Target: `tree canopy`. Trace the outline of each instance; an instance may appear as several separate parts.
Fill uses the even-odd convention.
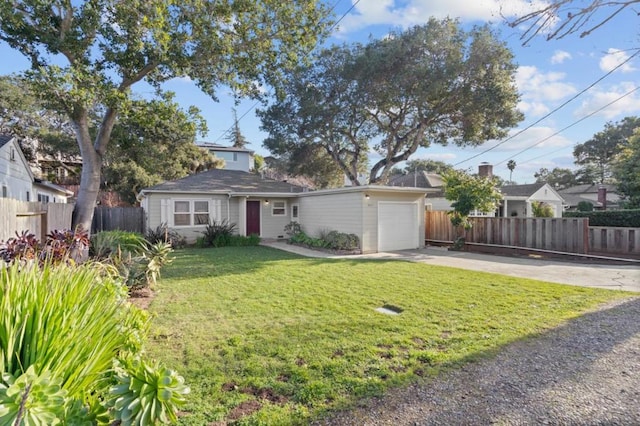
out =
[[[618,184],[618,189],[623,196],[626,208],[640,208],[640,129],[638,129],[629,140],[628,144],[623,148],[617,157],[614,167],[613,172]]]
[[[282,97],[266,109],[259,111],[263,129],[270,134],[263,144],[276,156],[290,153],[309,145],[320,146],[353,184],[358,185],[358,170],[374,152],[379,159],[373,163],[369,178],[370,183],[384,182],[395,165],[408,159],[420,147],[428,147],[431,143],[446,144],[451,143],[461,146],[478,145],[489,139],[500,138],[523,117],[516,109],[518,97],[514,83],[515,65],[510,51],[488,27],[477,27],[468,32],[461,29],[457,21],[449,19],[439,20],[433,18],[426,24],[401,32],[394,32],[384,39],[372,41],[365,45],[360,44],[337,46],[322,51],[312,64],[296,69],[283,87]]]
[[[167,92],[161,98],[148,101],[144,100],[133,100],[128,109],[122,113],[118,123],[114,127],[111,138],[111,147],[104,157],[103,166],[103,180],[106,189],[116,191],[125,202],[135,203],[137,193],[143,188],[168,180],[177,179],[199,171],[223,166],[223,160],[215,158],[208,150],[198,147],[195,143],[197,134],[205,134],[207,129],[206,124],[196,108],[192,107],[185,112],[173,99],[173,93]]]
[[[234,123],[232,128],[229,134],[226,139],[231,143],[233,147],[238,148],[244,148],[249,143],[239,127],[239,121],[237,117],[237,112],[235,108],[233,110],[233,115]]]
[[[391,174],[407,174],[417,172],[438,173],[442,173],[449,170],[453,169],[453,166],[442,161],[427,159],[415,159],[406,161],[404,168],[395,167],[391,170]]]
[[[459,170],[451,170],[443,173],[444,191],[444,197],[451,202],[453,210],[450,214],[453,226],[463,226],[466,230],[471,226],[468,217],[473,211],[486,212],[493,212],[497,207],[502,198],[501,194],[496,187],[496,183],[492,178],[484,177],[476,177]]]
[[[567,188],[582,183],[571,169],[565,168],[559,168],[557,167],[549,171],[547,168],[540,168],[534,175],[537,183],[546,183],[559,190]]]
[[[581,172],[588,175],[594,170],[596,174],[596,181],[599,183],[609,182],[611,177],[611,171],[615,157],[628,143],[629,138],[632,136],[636,128],[640,127],[640,118],[636,117],[627,117],[616,123],[608,122],[605,126],[604,130],[595,134],[591,139],[581,144],[576,145],[573,152],[575,159],[575,163],[586,169]]]
[[[214,99],[218,87],[223,84],[242,94],[258,96],[260,84],[277,86],[285,71],[298,64],[316,44],[330,24],[325,6],[314,0],[283,2],[279,0],[215,1],[185,0],[178,2],[159,0],[132,1],[98,0],[75,2],[64,0],[21,0],[0,3],[0,40],[30,59],[32,66],[27,76],[37,87],[36,93],[48,109],[67,115],[74,129],[83,163],[80,190],[74,213],[74,224],[89,228],[99,187],[102,161],[107,153],[112,130],[120,113],[128,108],[131,102],[131,88],[138,82],[145,81],[161,93],[163,82],[175,77],[188,76],[206,93]],[[90,112],[97,106],[102,108],[94,138],[90,133]]]

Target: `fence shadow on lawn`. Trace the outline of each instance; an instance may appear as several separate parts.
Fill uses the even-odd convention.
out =
[[[596,365],[602,358],[611,354],[620,345],[640,335],[640,296],[621,302],[612,302],[613,306],[586,313],[550,330],[534,334],[500,347],[471,355],[455,363],[456,366],[467,364],[464,368],[452,369],[453,365],[443,366],[447,372],[431,380],[388,391],[385,395],[360,402],[355,409],[330,414],[313,424],[347,425],[354,418],[364,423],[368,418],[380,423],[394,420],[394,410],[413,413],[414,418],[400,417],[415,424],[446,424],[464,413],[464,422],[470,424],[492,424],[501,418],[519,418],[524,422],[540,423],[541,419],[527,417],[531,412],[562,416],[562,407],[540,397],[547,391],[554,395],[554,386],[566,384],[572,386],[578,401],[580,378],[592,369],[599,369]],[[625,390],[602,387],[599,391],[617,411],[612,413],[624,416],[626,424],[637,424],[640,420],[640,413],[635,410],[637,394],[638,376],[633,366],[640,362],[640,354],[634,348],[631,359],[620,359],[620,364],[607,371],[607,376],[618,374],[635,377],[634,385]],[[402,401],[416,401],[415,394],[421,395],[420,401],[409,409]],[[605,425],[608,419],[589,418],[581,420]],[[582,405],[587,411],[592,408],[588,402],[583,403],[572,401],[575,406]],[[562,418],[544,418],[552,424],[555,420],[561,423]],[[522,407],[535,407],[530,412],[524,411]],[[480,407],[465,412],[465,407]],[[375,406],[386,408],[381,411],[375,410]],[[609,407],[597,407],[607,412]],[[625,404],[630,404],[625,412]]]

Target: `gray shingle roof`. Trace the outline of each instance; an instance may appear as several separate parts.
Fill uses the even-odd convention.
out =
[[[4,146],[6,144],[13,139],[13,137],[12,135],[4,134],[0,134],[0,147]]]
[[[544,183],[532,183],[534,184],[511,185],[507,185],[500,188],[501,194],[508,196],[531,196],[542,187],[546,184]]]
[[[617,189],[615,185],[607,184],[582,184],[563,189],[558,192],[561,194],[578,194],[593,193],[597,195],[599,187],[605,187],[608,193],[617,193]]]
[[[249,193],[296,193],[303,192],[305,188],[284,182],[263,178],[259,175],[242,171],[221,169],[215,169],[188,176],[184,178],[166,182],[142,190],[144,191],[198,192],[226,192]]]
[[[390,186],[410,187],[429,188],[439,188],[443,186],[442,178],[439,174],[433,173],[428,173],[423,171],[415,174],[413,173],[392,177],[389,182]]]

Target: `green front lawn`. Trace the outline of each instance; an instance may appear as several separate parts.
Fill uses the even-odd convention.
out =
[[[310,259],[263,247],[178,250],[174,263],[166,268],[151,310],[155,315],[149,352],[183,374],[193,390],[181,423],[198,426],[224,421],[242,424],[302,424],[328,410],[346,407],[358,398],[379,394],[387,388],[436,374],[441,370],[491,354],[508,342],[541,332],[608,300],[625,297],[625,293],[559,285],[498,275],[398,261]],[[403,313],[394,316],[378,313],[374,309],[386,304],[403,308]]]

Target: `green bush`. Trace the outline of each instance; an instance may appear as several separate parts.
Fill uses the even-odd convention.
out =
[[[533,216],[537,218],[552,218],[554,214],[551,205],[543,202],[538,201],[534,201],[531,205],[532,208]]]
[[[98,260],[109,258],[111,254],[119,251],[134,253],[139,253],[143,251],[145,246],[146,240],[142,234],[118,230],[113,231],[103,231],[96,234],[91,237],[91,243],[89,252],[90,256]]]
[[[580,212],[564,212],[562,217],[585,217],[589,218],[589,226],[629,227],[640,228],[640,209],[636,209],[634,210],[614,210],[602,211]]]
[[[323,248],[335,250],[354,250],[359,248],[359,240],[358,235],[342,233],[338,231],[321,231],[318,238],[311,237],[300,231],[289,238],[289,243],[306,246],[312,248]]]
[[[128,410],[145,413],[142,421],[135,424],[154,424],[160,421],[175,419],[176,410],[183,402],[188,389],[176,374],[162,368],[145,364],[145,374],[140,373],[141,366],[128,360],[139,359],[148,330],[148,314],[128,303],[126,292],[121,284],[103,274],[104,269],[90,262],[74,267],[63,264],[55,266],[46,261],[41,267],[23,265],[17,263],[0,271],[0,425],[106,424],[121,420],[123,424],[133,424],[125,420],[130,417]],[[123,398],[131,401],[141,394],[140,389],[145,389],[144,397],[125,407],[117,402]],[[135,386],[123,387],[124,376],[135,377],[139,380]]]
[[[203,235],[203,241],[205,246],[220,247],[228,246],[230,242],[236,227],[236,223],[231,223],[226,219],[219,222],[214,220],[214,221],[206,226],[205,230],[201,232]]]
[[[149,228],[145,234],[145,238],[149,243],[154,244],[161,242],[164,243],[170,243],[173,249],[185,248],[186,244],[186,237],[182,236],[177,232],[169,229],[166,223],[163,223],[154,229]]]
[[[577,210],[581,212],[586,212],[593,211],[594,209],[594,207],[592,203],[588,201],[580,201],[577,206]]]

